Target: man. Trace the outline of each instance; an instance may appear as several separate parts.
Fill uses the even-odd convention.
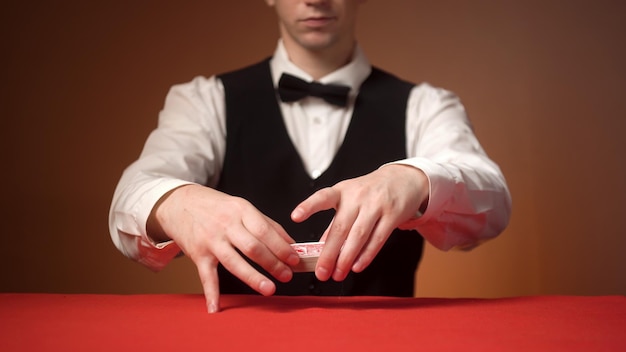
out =
[[[355,41],[356,13],[363,0],[266,0],[278,15],[281,39],[273,57],[248,68],[209,78],[198,77],[188,84],[174,86],[169,93],[156,130],[149,137],[140,158],[124,172],[114,196],[109,219],[112,240],[123,253],[157,271],[181,251],[191,258],[199,272],[209,312],[219,311],[219,293],[354,295],[410,296],[424,238],[440,249],[469,248],[500,233],[507,225],[510,212],[510,197],[501,171],[484,153],[471,129],[462,105],[452,93],[426,85],[411,85],[371,66]],[[300,261],[289,243],[321,239],[326,243],[313,273],[294,274],[291,268]],[[299,79],[313,83],[305,97],[298,88],[303,85]]]

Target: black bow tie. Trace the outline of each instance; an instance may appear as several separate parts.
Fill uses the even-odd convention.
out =
[[[350,87],[341,85],[331,84],[322,84],[315,82],[307,82],[294,76],[287,74],[282,74],[278,86],[278,92],[280,97],[283,102],[291,102],[299,100],[308,96],[312,96],[321,98],[330,103],[344,108],[347,104]]]

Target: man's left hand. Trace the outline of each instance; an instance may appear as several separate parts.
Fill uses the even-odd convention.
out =
[[[335,216],[321,238],[325,245],[317,264],[315,272],[318,280],[325,281],[332,277],[336,281],[343,281],[350,271],[361,272],[369,265],[380,250],[393,230],[401,224],[415,217],[429,201],[429,180],[422,170],[407,165],[391,164],[384,166],[369,174],[340,182],[333,186],[319,190],[297,206],[291,215],[293,221],[302,222],[314,213],[329,209],[336,209]]]

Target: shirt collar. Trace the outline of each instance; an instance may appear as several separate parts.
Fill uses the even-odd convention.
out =
[[[354,51],[352,59],[349,63],[321,78],[317,81],[324,84],[339,84],[351,87],[351,95],[356,95],[361,85],[369,75],[371,71],[371,65],[360,47],[357,45]],[[270,62],[270,66],[274,85],[276,87],[280,78],[283,73],[287,73],[295,76],[307,81],[313,81],[312,77],[290,61],[286,50],[281,39],[279,41],[275,52]]]

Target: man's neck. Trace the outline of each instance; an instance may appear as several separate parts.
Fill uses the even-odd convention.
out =
[[[342,67],[349,63],[352,58],[356,43],[352,42],[348,44],[326,49],[316,50],[311,50],[285,40],[284,45],[290,60],[297,66],[311,76],[315,81]]]

